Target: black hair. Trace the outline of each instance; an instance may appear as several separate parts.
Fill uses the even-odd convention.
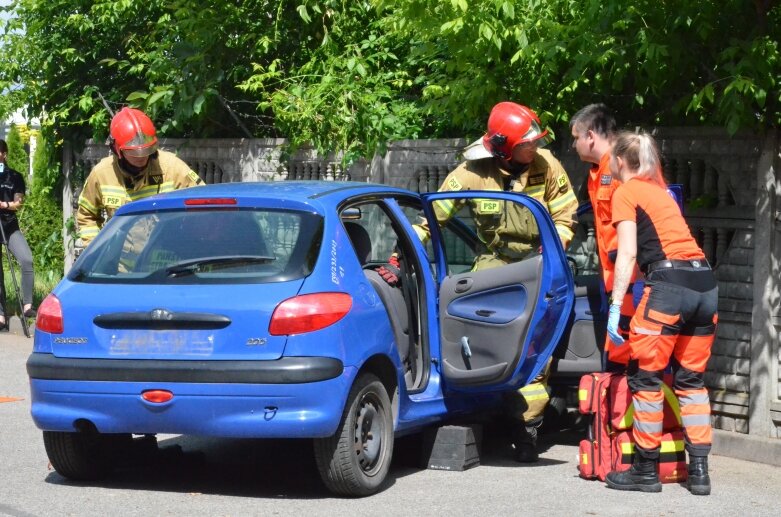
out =
[[[8,146],[5,140],[1,139],[0,140],[0,152],[5,153],[9,152],[8,151]]]
[[[591,130],[606,138],[611,139],[615,136],[617,129],[616,121],[610,109],[604,103],[597,103],[587,105],[574,114],[569,123],[571,129],[577,125],[583,131]]]

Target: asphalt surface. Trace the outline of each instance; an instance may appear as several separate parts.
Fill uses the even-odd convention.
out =
[[[781,514],[781,468],[711,455],[712,496],[694,497],[682,485],[665,485],[662,494],[646,494],[608,490],[603,483],[578,478],[576,467],[579,432],[563,432],[542,436],[540,462],[531,466],[512,462],[505,433],[493,428],[486,429],[480,466],[460,473],[421,469],[414,438],[397,439],[396,456],[386,485],[380,493],[365,499],[344,499],[331,496],[320,484],[309,441],[220,440],[211,438],[159,436],[160,451],[138,454],[134,465],[126,466],[105,482],[73,483],[57,474],[49,465],[39,431],[29,417],[30,397],[24,363],[32,347],[32,340],[23,337],[18,321],[12,321],[11,333],[0,333],[0,516],[161,516],[334,515],[338,513],[370,515],[460,515],[649,516],[773,516]]]

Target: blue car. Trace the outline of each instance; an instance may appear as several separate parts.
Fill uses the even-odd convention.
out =
[[[349,182],[271,182],[210,185],[173,192],[123,206],[82,254],[64,279],[39,307],[33,350],[27,364],[31,384],[33,420],[42,431],[47,454],[57,472],[70,479],[95,479],[110,473],[112,456],[131,442],[133,435],[182,434],[233,437],[313,439],[315,460],[325,485],[336,494],[359,496],[374,493],[386,478],[396,437],[452,418],[472,415],[501,405],[502,393],[526,385],[543,369],[560,344],[564,333],[573,323],[575,288],[572,272],[548,213],[535,199],[514,193],[473,191],[420,194],[388,186]],[[537,225],[542,252],[499,268],[471,272],[474,257],[485,251],[475,232],[472,208],[487,203],[522,212]],[[400,258],[399,284],[390,287],[376,271],[394,251]],[[433,203],[454,203],[461,207],[455,218],[438,225],[432,207]],[[425,244],[416,236],[414,225],[428,225],[431,237]]]

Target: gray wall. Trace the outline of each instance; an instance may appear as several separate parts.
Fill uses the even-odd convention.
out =
[[[705,380],[712,396],[714,426],[720,429],[764,437],[781,438],[781,372],[778,339],[781,317],[778,261],[781,256],[780,221],[776,200],[781,162],[778,133],[763,136],[742,133],[731,138],[720,128],[659,128],[653,131],[660,144],[667,181],[682,184],[688,204],[686,219],[716,272],[720,290],[720,324]],[[458,153],[467,142],[461,139],[393,142],[384,155],[343,168],[337,155],[321,159],[312,149],[304,149],[284,160],[279,139],[195,140],[162,140],[162,146],[179,154],[207,183],[298,179],[346,179],[384,183],[422,192],[436,190],[447,173],[458,163]],[[64,210],[66,221],[72,216],[80,183],[93,165],[108,153],[105,145],[89,143],[79,155],[66,150],[64,160],[65,174]],[[579,188],[588,170],[571,149],[568,137],[552,147]],[[79,244],[66,236],[68,269]]]

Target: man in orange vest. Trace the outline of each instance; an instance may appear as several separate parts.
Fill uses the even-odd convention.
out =
[[[577,112],[570,121],[571,135],[573,139],[573,146],[582,161],[592,164],[587,181],[588,193],[593,210],[595,231],[603,281],[606,292],[609,298],[612,294],[615,269],[615,259],[617,248],[617,234],[612,222],[611,202],[613,194],[621,183],[611,175],[609,166],[610,152],[617,131],[615,117],[603,103],[587,105]],[[606,336],[604,348],[607,354],[606,371],[625,371],[629,358],[629,347],[618,347]],[[631,285],[620,305],[619,330],[627,337],[631,318],[635,311]],[[611,304],[611,310],[619,310],[618,306],[614,309]],[[631,281],[635,281],[634,274]]]

